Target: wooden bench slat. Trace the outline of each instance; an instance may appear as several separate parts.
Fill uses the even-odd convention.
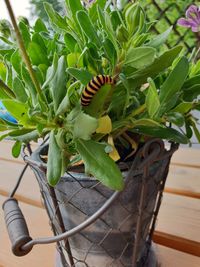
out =
[[[172,249],[159,245],[156,244],[155,247],[157,256],[160,263],[160,267],[199,267],[200,265],[200,257],[198,257],[188,254]]]
[[[155,243],[163,245],[163,246],[178,250],[192,255],[200,257],[200,242],[196,242],[192,240],[190,240],[180,237],[164,233],[159,231],[155,231],[154,234],[153,239]]]
[[[26,203],[39,207],[41,207],[41,200],[39,188],[35,177],[32,170],[28,168],[24,175],[24,176],[18,189],[16,193],[16,198]],[[0,173],[1,177],[0,190],[0,194],[7,196],[13,189],[17,181],[18,177],[22,170],[24,166],[24,164],[22,165],[16,162],[12,162],[12,163],[5,161],[0,161]]]
[[[199,162],[200,154],[200,149],[195,148],[181,147],[174,153],[174,154],[172,158],[172,164],[174,165],[185,166],[189,167],[200,168],[200,160]]]
[[[190,168],[177,166],[171,165],[166,183],[166,188],[171,188],[177,190],[189,192],[196,194],[194,193],[200,193],[200,169]]]
[[[200,203],[199,199],[188,198],[181,196],[165,193],[161,207],[159,213],[156,230],[171,235],[180,237],[198,242],[200,242]]]

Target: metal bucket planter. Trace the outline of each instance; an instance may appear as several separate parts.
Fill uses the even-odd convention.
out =
[[[125,189],[121,192],[114,192],[104,186],[92,177],[87,176],[82,172],[84,167],[78,167],[68,172],[63,176],[58,184],[53,188],[48,185],[46,177],[46,166],[42,161],[40,155],[45,154],[48,148],[46,145],[40,148],[29,157],[24,154],[24,160],[28,163],[35,173],[52,227],[55,236],[59,235],[61,238],[32,241],[25,245],[23,249],[27,249],[36,244],[57,241],[57,245],[58,255],[56,263],[56,267],[74,266],[75,267],[132,267],[157,266],[156,260],[151,248],[152,237],[155,226],[156,219],[160,206],[165,183],[168,172],[170,160],[173,153],[179,146],[172,143],[170,149],[166,149],[162,140],[156,139],[152,139],[145,144],[136,154],[133,162],[120,165],[125,181]]]

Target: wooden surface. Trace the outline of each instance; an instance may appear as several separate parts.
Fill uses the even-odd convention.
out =
[[[154,235],[154,240],[156,243],[156,250],[162,267],[200,267],[200,149],[182,148],[173,156],[164,196],[158,219],[156,231]],[[20,205],[27,220],[32,237],[42,237],[51,235],[51,232],[46,213],[42,206],[40,196],[39,189],[31,170],[27,170],[22,183],[17,192],[17,197],[20,201]],[[34,247],[30,254],[19,258],[12,255],[10,244],[4,224],[2,211],[0,208],[0,267],[53,267],[55,256],[55,245],[42,245]],[[0,142],[0,203],[2,203],[15,184],[16,180],[24,165],[20,159],[13,159],[10,154],[12,143],[7,141]]]

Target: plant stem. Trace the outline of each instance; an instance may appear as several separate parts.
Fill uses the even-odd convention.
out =
[[[132,112],[128,117],[133,117],[143,112],[146,108],[146,104],[144,104],[142,105]]]
[[[46,100],[43,94],[38,81],[32,68],[31,62],[29,57],[26,51],[26,49],[20,32],[15,18],[14,13],[9,0],[5,0],[5,3],[7,7],[8,12],[14,28],[16,34],[16,38],[20,49],[21,51],[24,62],[26,65],[29,72],[31,78],[33,82],[37,92],[43,101],[44,101],[47,105]]]
[[[6,93],[6,94],[12,98],[16,98],[16,97],[13,91],[0,79],[0,89],[2,87]]]

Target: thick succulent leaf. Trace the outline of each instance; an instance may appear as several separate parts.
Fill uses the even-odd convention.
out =
[[[189,65],[188,61],[186,57],[182,57],[177,64],[163,84],[160,89],[160,96],[161,107],[164,103],[165,106],[167,102],[171,100],[171,99],[176,93],[180,91],[188,74],[189,69]]]
[[[84,140],[78,139],[75,141],[77,149],[81,156],[84,162],[85,168],[85,172],[89,174],[91,174],[103,184],[115,190],[122,190],[124,186],[123,179],[122,175],[119,169],[112,159],[106,154],[105,150],[105,146],[99,143],[95,142],[91,140],[86,141]]]
[[[27,92],[26,94],[25,88],[21,80],[17,77],[15,77],[13,81],[13,85],[12,88],[14,93],[15,93],[17,100],[19,100],[21,102],[25,103],[27,101],[28,97]]]
[[[199,84],[195,84],[189,88],[185,89],[183,92],[183,97],[184,101],[191,102],[195,100],[200,94],[200,82]]]
[[[61,16],[60,15],[59,13],[55,11],[51,4],[50,4],[46,2],[44,3],[44,7],[46,11],[50,21],[52,25],[52,26],[56,26],[56,29],[61,30],[59,31],[63,30],[67,30],[68,25],[67,24],[66,19]]]
[[[129,80],[130,86],[133,88],[140,86],[146,82],[148,77],[154,78],[155,77],[160,73],[166,69],[167,67],[171,66],[171,65],[182,49],[182,47],[180,46],[176,46],[178,47],[173,48],[168,51],[164,53],[151,64],[143,69],[136,71],[135,71],[126,76]]]
[[[67,32],[64,36],[64,39],[67,49],[69,49],[70,52],[73,53],[75,49],[75,47],[77,43],[76,39],[73,37],[71,33]]]
[[[13,99],[8,99],[10,100],[2,100],[2,102],[8,112],[12,114],[11,115],[15,118],[20,121],[23,121],[27,119],[27,116],[28,106],[26,105],[25,104]]]
[[[157,112],[160,106],[160,102],[157,90],[154,83],[152,79],[149,78],[148,81],[150,85],[148,89],[148,92],[146,98],[146,105],[150,118],[153,118]]]
[[[165,127],[155,127],[157,126],[152,127],[146,126],[138,126],[133,129],[133,131],[138,133],[155,137],[168,140],[179,143],[187,144],[189,141],[187,137],[181,133],[174,129]]]
[[[78,11],[76,16],[80,26],[84,34],[89,40],[93,42],[99,47],[101,46],[100,39],[99,39],[96,31],[93,24],[90,19],[88,15],[85,11],[81,10],[82,11]]]
[[[170,112],[166,114],[166,119],[170,122],[180,127],[184,125],[185,119],[184,121],[184,117],[181,113],[177,112]]]
[[[174,112],[178,112],[184,114],[190,111],[192,108],[194,104],[195,103],[189,102],[183,102],[181,103],[175,107],[172,111]]]
[[[28,51],[31,61],[33,65],[37,65],[42,64],[49,65],[48,56],[47,58],[46,51],[42,49],[42,46],[34,42],[30,42],[28,47]]]
[[[164,32],[160,34],[159,34],[153,39],[149,41],[146,45],[152,47],[157,48],[161,46],[161,45],[165,43],[172,30],[172,26]]]
[[[67,71],[68,73],[78,80],[84,85],[87,85],[89,81],[93,78],[93,75],[89,72],[87,70],[81,69],[72,68],[68,68]]]
[[[96,130],[98,126],[98,120],[84,113],[82,112],[84,111],[76,111],[76,107],[74,111],[73,109],[72,112],[68,115],[67,120],[67,121],[71,126],[71,128],[73,135],[74,138],[80,138],[85,140],[89,140],[91,138],[92,132],[93,134]]]
[[[54,106],[54,110],[56,111],[65,96],[67,91],[66,88],[67,77],[66,68],[66,63],[65,56],[61,56],[58,61],[58,63],[56,71],[50,83],[50,88],[53,98]]]
[[[154,48],[150,47],[138,47],[136,48],[132,48],[128,50],[124,64],[128,66],[130,66],[134,68],[139,69],[143,68],[148,65],[152,64],[155,58],[156,51]]]
[[[62,163],[61,150],[57,143],[54,130],[53,132],[52,130],[50,134],[49,145],[48,155],[47,168],[47,177],[48,181],[51,186],[55,186],[58,182],[61,176],[62,168]]]
[[[21,150],[21,145],[23,144],[19,141],[16,141],[12,148],[12,153],[13,157],[18,158],[20,154]]]
[[[41,18],[38,18],[35,23],[34,27],[34,31],[37,32],[48,32],[48,31],[45,24],[44,23]]]

